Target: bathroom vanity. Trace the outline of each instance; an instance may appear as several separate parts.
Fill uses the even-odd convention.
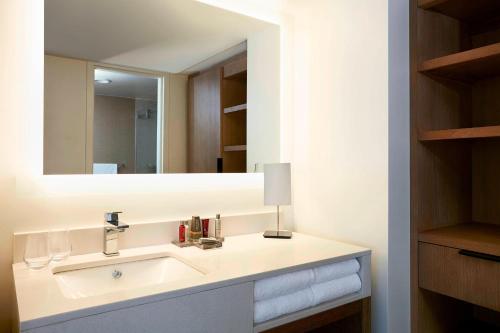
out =
[[[29,270],[23,262],[14,263],[13,268],[18,309],[20,331],[36,333],[55,332],[236,332],[258,332],[280,328],[289,323],[320,314],[327,314],[328,320],[341,319],[362,309],[357,306],[364,301],[369,310],[370,284],[370,249],[296,233],[291,240],[264,239],[261,233],[227,237],[222,248],[205,251],[194,247],[180,248],[171,244],[142,247],[122,250],[119,256],[106,257],[101,253],[92,253],[70,257],[62,262],[52,264],[39,271]],[[298,311],[256,324],[254,322],[254,287],[255,281],[334,263],[338,263],[355,258],[359,264],[360,289],[354,293]],[[369,312],[364,308],[364,323],[363,333],[369,329]],[[328,313],[342,307],[341,313]]]

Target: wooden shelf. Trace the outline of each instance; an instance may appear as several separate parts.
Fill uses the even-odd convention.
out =
[[[496,0],[418,0],[418,6],[423,9],[427,9],[435,11],[451,17],[470,22],[475,22],[492,18],[500,14],[500,1]]]
[[[229,146],[224,146],[224,152],[229,152],[242,151],[246,151],[247,147],[246,145],[233,145]]]
[[[500,256],[500,225],[479,223],[472,223],[460,224],[452,226],[439,228],[426,231],[419,233],[418,240],[422,242],[482,253],[496,256]]]
[[[247,171],[247,155],[246,151],[247,133],[247,103],[247,58],[246,52],[233,58],[222,67],[223,78],[221,81],[221,137],[223,164],[223,173],[229,173],[239,172],[243,173]]]
[[[432,141],[455,140],[475,139],[486,138],[491,138],[500,137],[500,126],[489,126],[485,127],[480,127],[466,128],[452,129],[438,130],[422,131],[419,135],[419,141]]]
[[[446,56],[425,61],[420,66],[419,71],[425,73],[436,75],[456,80],[467,81],[474,81],[486,78],[500,75],[500,42],[490,45]]]
[[[224,75],[224,79],[239,79],[241,78],[246,80],[247,64],[247,57],[245,56],[228,63],[223,68]]]
[[[242,104],[231,107],[224,108],[224,113],[226,114],[240,111],[244,111],[247,110],[247,104],[245,103],[246,104]]]

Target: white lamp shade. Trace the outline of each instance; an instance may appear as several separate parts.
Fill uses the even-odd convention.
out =
[[[291,205],[291,170],[290,163],[277,163],[275,164],[264,164],[264,205]]]

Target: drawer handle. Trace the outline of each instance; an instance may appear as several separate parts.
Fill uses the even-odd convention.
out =
[[[500,256],[499,256],[488,254],[477,252],[466,250],[459,250],[458,254],[462,255],[477,258],[483,259],[496,262],[500,262]]]

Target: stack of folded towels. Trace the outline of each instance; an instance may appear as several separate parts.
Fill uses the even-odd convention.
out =
[[[287,314],[315,306],[325,302],[333,300],[358,291],[361,289],[361,281],[358,275],[360,264],[355,258],[347,261],[317,267],[312,269],[308,269],[281,275],[256,281],[254,289],[254,323],[260,323]]]

